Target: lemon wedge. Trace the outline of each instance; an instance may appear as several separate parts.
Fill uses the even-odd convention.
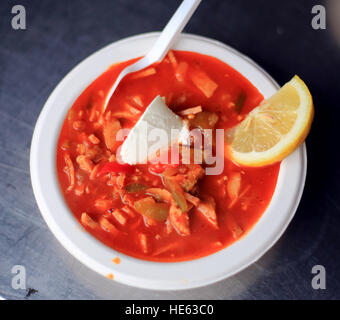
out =
[[[239,164],[247,166],[262,166],[269,165],[282,160],[297,148],[305,139],[309,132],[313,118],[314,110],[312,97],[307,86],[298,76],[294,76],[294,78],[283,86],[279,91],[270,98],[261,102],[255,109],[253,109],[243,121],[231,129],[227,131],[226,136],[227,143],[225,151],[227,157]]]

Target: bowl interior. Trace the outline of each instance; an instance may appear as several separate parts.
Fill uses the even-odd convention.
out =
[[[246,236],[229,247],[209,256],[191,261],[171,263],[160,263],[141,260],[124,255],[104,245],[83,230],[66,205],[58,185],[56,170],[56,147],[60,129],[68,110],[83,90],[113,63],[144,55],[156,40],[158,33],[148,33],[118,41],[98,51],[79,64],[62,80],[49,97],[38,119],[32,141],[30,160],[31,177],[34,193],[41,212],[50,229],[66,249],[83,263],[95,271],[105,276],[112,273],[117,281],[134,286],[151,289],[165,290],[174,289],[186,289],[206,285],[230,276],[245,268],[258,259],[275,243],[284,231],[292,218],[302,195],[306,171],[306,154],[304,144],[282,162],[276,188],[270,204],[259,221]],[[233,67],[249,80],[267,98],[277,91],[278,85],[267,73],[252,61],[231,48],[219,42],[198,36],[183,34],[173,49],[192,51],[216,57]],[[121,259],[120,265],[114,265],[111,260],[118,255]]]

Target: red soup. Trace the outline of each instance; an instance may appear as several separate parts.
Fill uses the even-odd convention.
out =
[[[241,167],[225,158],[223,172],[218,175],[205,175],[205,164],[192,163],[175,165],[153,164],[141,164],[133,166],[118,164],[115,153],[122,142],[116,141],[116,134],[120,128],[132,128],[146,108],[157,95],[164,97],[168,107],[188,121],[190,128],[207,129],[228,129],[241,121],[263,98],[259,91],[245,78],[229,66],[215,58],[191,52],[171,51],[163,61],[136,73],[128,75],[120,84],[104,113],[102,107],[107,92],[121,70],[137,59],[115,64],[91,84],[79,97],[68,112],[59,137],[57,149],[57,169],[60,186],[65,199],[71,211],[88,232],[108,246],[125,254],[146,260],[171,262],[195,259],[211,254],[228,246],[242,237],[256,224],[270,202],[276,185],[280,164],[257,168]]]

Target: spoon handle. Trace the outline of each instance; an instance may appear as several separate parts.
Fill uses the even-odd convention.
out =
[[[157,61],[162,60],[168,51],[172,46],[176,40],[178,35],[183,29],[199,4],[202,0],[184,0],[178,8],[166,26],[153,46],[146,56],[135,63],[123,69],[117,78],[115,82],[108,93],[104,102],[103,109],[104,113],[112,96],[119,84],[122,79],[129,73],[138,71],[144,68]]]
[[[152,63],[162,60],[168,51],[172,46],[176,40],[178,35],[183,29],[187,23],[190,18],[193,14],[198,6],[202,0],[184,0],[178,8],[172,17],[147,55],[148,60]]]

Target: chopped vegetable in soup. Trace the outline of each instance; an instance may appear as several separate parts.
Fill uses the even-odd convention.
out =
[[[217,175],[206,175],[206,168],[210,166],[205,149],[196,149],[192,144],[179,146],[189,158],[187,162],[182,152],[179,163],[162,163],[128,164],[117,161],[118,151],[124,140],[116,137],[121,129],[132,129],[146,109],[156,96],[164,97],[166,105],[192,129],[200,132],[206,129],[228,129],[241,121],[263,98],[256,88],[245,78],[229,66],[215,58],[191,52],[170,51],[164,60],[145,69],[129,75],[123,79],[104,113],[102,107],[107,93],[120,71],[138,59],[115,64],[92,83],[79,97],[68,112],[59,137],[57,149],[57,171],[61,190],[71,211],[88,232],[111,248],[131,256],[152,261],[171,262],[195,259],[214,253],[228,246],[242,237],[257,223],[270,201],[276,185],[280,164],[254,168],[241,167],[233,163],[223,154],[224,171]],[[215,136],[213,132],[211,145],[216,146]],[[192,155],[201,162],[193,161]]]

